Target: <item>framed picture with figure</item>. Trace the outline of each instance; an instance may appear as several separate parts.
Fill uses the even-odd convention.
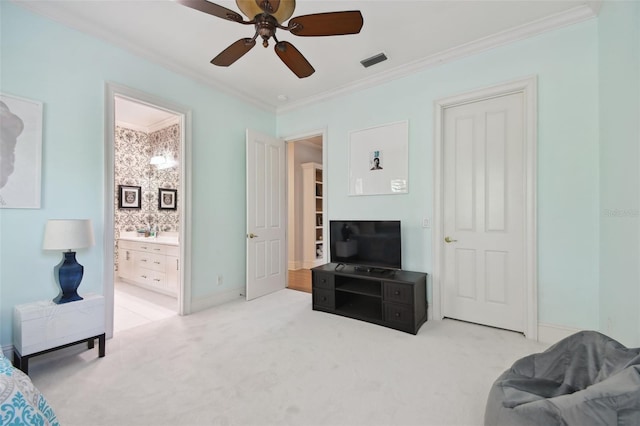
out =
[[[350,132],[349,147],[349,195],[353,196],[370,195],[381,195],[404,194],[408,193],[408,120],[373,127]]]
[[[27,209],[39,209],[41,204],[41,161],[43,118],[43,103],[41,102],[0,93],[0,208]]]
[[[171,189],[159,188],[158,199],[158,210],[177,210],[177,189]]]
[[[118,209],[141,209],[141,186],[118,185]]]

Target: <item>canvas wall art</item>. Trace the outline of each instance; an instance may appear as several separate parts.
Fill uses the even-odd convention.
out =
[[[0,94],[0,208],[40,208],[41,200],[41,167],[43,104],[40,102],[5,94]]]

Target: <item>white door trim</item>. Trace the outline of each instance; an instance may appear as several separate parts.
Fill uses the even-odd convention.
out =
[[[180,162],[180,181],[178,203],[181,212],[179,233],[181,265],[179,279],[178,302],[178,315],[188,315],[191,311],[191,205],[192,176],[191,155],[192,125],[191,110],[186,107],[129,87],[110,82],[105,82],[105,121],[104,140],[105,154],[104,162],[105,166],[103,236],[104,240],[103,285],[106,307],[106,334],[108,339],[113,336],[114,305],[114,192],[114,163],[115,150],[114,146],[115,130],[115,95],[128,98],[140,103],[146,103],[156,108],[165,109],[180,116],[181,131]]]
[[[515,93],[522,93],[524,100],[524,112],[523,123],[524,127],[525,199],[525,297],[523,311],[525,328],[524,333],[527,338],[537,340],[538,336],[537,265],[537,198],[536,194],[537,166],[537,82],[536,75],[525,78],[441,99],[434,101],[434,176],[433,201],[434,211],[432,247],[434,255],[432,275],[433,319],[440,321],[443,317],[443,291],[441,287],[441,273],[444,269],[443,260],[444,243],[443,218],[443,186],[444,182],[443,175],[443,117],[445,109],[452,107]]]

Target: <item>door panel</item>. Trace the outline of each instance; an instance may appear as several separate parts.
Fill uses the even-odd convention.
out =
[[[248,130],[247,135],[247,271],[246,298],[250,300],[284,288],[286,284],[286,253],[283,249],[286,236],[285,216],[286,212],[285,181],[285,146],[284,141]]]
[[[524,184],[525,178],[523,118],[523,96],[517,93],[447,108],[443,116],[444,142],[444,235],[448,238],[444,248],[444,299],[443,316],[519,331],[524,331],[524,307],[525,268],[524,257]]]

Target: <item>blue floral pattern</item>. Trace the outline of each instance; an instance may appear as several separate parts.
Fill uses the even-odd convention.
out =
[[[40,392],[33,384],[27,375],[12,366],[9,360],[0,353],[0,424],[10,426],[26,425],[49,426],[60,426],[54,411]]]

